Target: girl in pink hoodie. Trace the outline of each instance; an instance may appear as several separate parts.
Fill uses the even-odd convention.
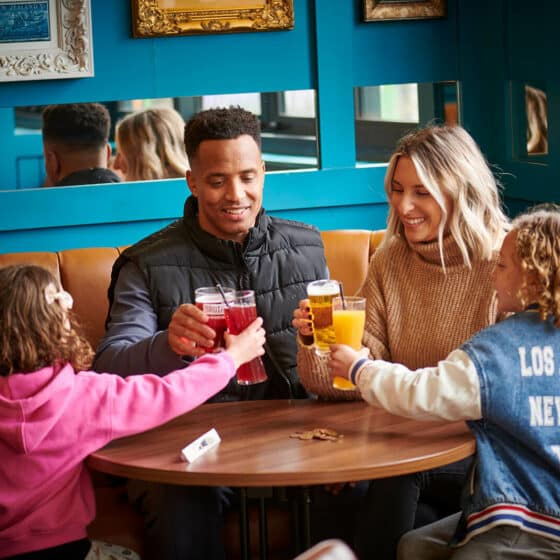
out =
[[[195,408],[225,387],[239,365],[264,353],[265,336],[260,317],[238,336],[226,335],[226,351],[203,356],[187,367],[162,377],[150,374],[126,377],[88,371],[93,355],[90,345],[78,332],[74,318],[69,312],[73,300],[47,270],[37,266],[17,265],[0,269],[0,558],[37,559],[55,558],[90,559],[94,554],[85,529],[95,516],[95,503],[91,480],[84,463],[86,457],[114,439],[151,429]]]

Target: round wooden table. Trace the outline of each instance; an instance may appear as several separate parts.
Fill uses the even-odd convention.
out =
[[[361,401],[347,402],[325,402],[310,400],[276,400],[207,404],[154,430],[115,441],[88,458],[89,467],[109,474],[169,484],[252,487],[267,486],[299,486],[383,478],[425,470],[451,463],[473,454],[475,449],[474,438],[463,422],[424,422],[395,416]],[[215,428],[222,440],[218,446],[190,464],[180,460],[180,450],[211,428]],[[327,427],[344,436],[338,441],[302,440],[289,437],[294,432]]]
[[[308,485],[313,485],[382,478],[426,470],[454,462],[475,453],[475,440],[463,422],[422,422],[395,416],[362,401],[346,402],[328,402],[312,400],[277,400],[206,404],[154,430],[115,441],[90,456],[87,462],[90,468],[114,475],[176,485],[219,486],[240,487],[240,537],[242,558],[248,558],[248,525],[246,491],[247,487],[300,486],[299,504],[294,508],[296,537],[302,551],[310,547],[310,501]],[[220,444],[190,464],[180,458],[180,449],[214,427],[222,439]],[[343,436],[336,441],[291,438],[293,433],[328,427]],[[267,534],[265,505],[262,499],[260,503],[259,527],[261,559],[267,557]]]

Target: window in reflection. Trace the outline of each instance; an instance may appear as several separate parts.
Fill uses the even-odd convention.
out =
[[[355,108],[356,154],[357,164],[380,163],[387,162],[393,152],[398,139],[417,126],[433,122],[458,123],[457,90],[457,82],[444,82],[440,83],[430,83],[385,85],[354,88]]]
[[[174,98],[160,98],[158,99],[143,99],[119,101],[114,103],[112,102],[108,102],[104,103],[112,113],[112,116],[117,116],[120,118],[130,113],[155,108],[175,108]]]
[[[360,88],[358,92],[357,106],[359,114],[359,118],[372,121],[386,121],[418,123],[418,88],[417,84],[402,84],[400,85],[385,85]]]
[[[546,92],[542,89],[525,84],[525,105],[527,126],[526,131],[527,143],[526,147],[528,155],[541,155],[548,154],[547,114],[547,99]]]
[[[314,119],[316,115],[315,108],[315,95],[313,90],[296,90],[292,91],[286,91],[280,99],[280,115],[288,118],[293,117],[309,118]]]
[[[247,93],[245,94],[208,95],[201,97],[201,109],[205,110],[216,107],[225,107],[233,105],[236,106],[238,105],[248,110],[257,115],[261,115],[261,94],[257,93]]]
[[[131,113],[150,108],[172,108],[179,112],[185,121],[198,111],[213,107],[239,105],[260,116],[262,127],[262,149],[267,171],[317,168],[317,149],[315,95],[313,90],[296,90],[280,92],[245,93],[240,94],[109,101],[103,102],[110,112],[112,121],[110,142],[115,152],[115,124]],[[45,180],[41,130],[42,124],[41,115],[44,105],[11,109],[0,109],[1,113],[10,113],[10,118],[2,119],[0,113],[0,122],[15,122],[15,130],[0,130],[0,142],[13,142],[15,136],[18,148],[8,154],[0,154],[0,163],[5,168],[14,169],[0,189],[41,188]]]

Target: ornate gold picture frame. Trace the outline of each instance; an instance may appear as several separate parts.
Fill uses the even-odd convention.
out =
[[[132,24],[134,37],[155,37],[200,34],[282,30],[292,29],[294,25],[293,0],[132,0]]]
[[[414,19],[435,18],[445,17],[447,0],[364,0],[364,21],[369,21]]]

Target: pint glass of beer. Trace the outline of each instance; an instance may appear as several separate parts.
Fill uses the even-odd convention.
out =
[[[365,316],[366,298],[350,296],[345,298],[337,297],[333,299],[333,323],[336,343],[348,345],[355,350],[360,350],[362,346],[362,341],[365,324]],[[333,387],[344,390],[351,390],[355,389],[355,385],[345,378],[339,377],[333,378]]]
[[[339,282],[335,280],[319,280],[310,283],[307,287],[307,292],[310,304],[315,351],[319,354],[325,354],[329,352],[329,346],[336,342],[333,323],[332,302],[334,298],[340,294],[340,289]]]

